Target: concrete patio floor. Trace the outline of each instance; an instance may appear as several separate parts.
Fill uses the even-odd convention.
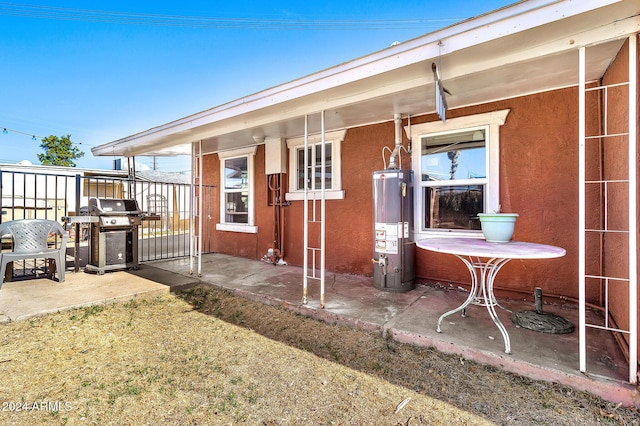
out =
[[[640,407],[639,389],[627,383],[628,365],[610,333],[594,329],[588,330],[588,374],[579,372],[578,331],[567,334],[548,334],[517,327],[510,321],[510,313],[498,308],[498,313],[510,336],[512,355],[505,354],[503,338],[484,307],[471,305],[465,318],[458,313],[447,317],[442,325],[442,334],[435,331],[438,318],[443,313],[460,305],[469,293],[432,283],[417,285],[415,290],[404,293],[383,292],[374,288],[370,277],[326,273],[325,309],[320,308],[319,285],[310,281],[307,305],[302,304],[302,267],[282,266],[218,254],[203,255],[201,277],[189,274],[189,259],[172,259],[144,263],[138,270],[109,272],[103,275],[67,271],[65,283],[44,279],[23,280],[5,283],[0,290],[0,322],[18,321],[45,314],[83,306],[157,295],[203,283],[225,288],[240,296],[271,305],[282,306],[304,315],[325,321],[378,332],[387,337],[409,344],[434,347],[443,352],[458,354],[466,358],[534,379],[560,383],[595,394],[609,401],[629,406]],[[545,305],[545,311],[565,318],[578,326],[577,305]],[[500,305],[512,311],[534,311],[533,303],[500,299]]]

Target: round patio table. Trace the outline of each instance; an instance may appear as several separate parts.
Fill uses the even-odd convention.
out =
[[[498,304],[494,294],[494,281],[499,270],[512,259],[546,259],[562,257],[566,254],[565,249],[555,246],[533,243],[515,241],[505,242],[488,242],[483,239],[449,237],[451,238],[433,238],[420,240],[415,244],[420,248],[435,252],[451,254],[459,258],[467,267],[471,276],[471,289],[468,297],[462,305],[441,315],[438,321],[436,331],[441,333],[441,324],[444,318],[459,311],[463,311],[462,316],[466,317],[466,308],[472,303],[486,307],[490,316],[502,335],[505,343],[505,353],[510,354],[511,350],[508,332],[498,317],[495,308]]]

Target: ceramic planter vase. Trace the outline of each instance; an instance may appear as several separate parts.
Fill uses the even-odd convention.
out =
[[[516,219],[519,215],[516,213],[479,213],[478,216],[480,220],[483,234],[487,242],[509,242],[512,238],[514,231]]]

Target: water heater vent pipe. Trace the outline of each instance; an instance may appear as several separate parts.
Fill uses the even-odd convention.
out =
[[[402,123],[401,114],[394,114],[395,134],[395,146],[393,151],[391,152],[389,164],[389,169],[397,169],[402,167],[401,162],[401,150],[404,149],[408,154],[409,152],[402,144],[403,139],[402,136]],[[383,150],[383,158],[384,156],[384,148]],[[386,164],[385,167],[386,170]]]

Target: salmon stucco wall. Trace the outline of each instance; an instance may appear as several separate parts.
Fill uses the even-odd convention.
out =
[[[602,174],[604,180],[626,180],[628,176],[628,136],[614,136],[595,140],[600,146]],[[601,114],[606,114],[600,123],[599,134],[605,133],[612,135],[627,133],[629,128],[628,107],[628,86],[621,85],[607,88],[607,108],[601,108]],[[624,233],[605,233],[600,236],[603,269],[601,275],[625,278],[629,277],[628,244],[628,236]],[[629,296],[628,281],[610,281],[608,288],[602,280],[587,280],[587,284],[593,286],[599,291],[600,305],[604,306],[604,300],[608,299],[610,317],[618,328],[629,330]],[[607,198],[607,229],[616,230],[628,230],[628,185],[624,183],[610,183],[606,191],[601,187],[601,199]],[[604,87],[628,81],[629,48],[627,41],[606,73],[602,81]],[[604,90],[597,91],[601,105],[605,105]],[[637,174],[638,153],[635,153],[636,168],[633,172]],[[621,333],[622,337],[628,342],[629,335]],[[604,229],[604,222],[601,222],[599,229]],[[636,81],[640,81],[640,77],[636,75]],[[640,98],[636,93],[636,100]],[[638,301],[640,305],[640,293]]]
[[[327,200],[326,205],[326,256],[327,268],[337,272],[370,275],[372,271],[371,263],[372,253],[372,190],[371,175],[374,170],[382,169],[381,149],[394,143],[394,126],[391,122],[348,131],[342,144],[342,182],[346,197],[342,200]],[[274,244],[273,207],[268,205],[268,189],[265,165],[264,145],[259,145],[256,151],[254,162],[255,225],[258,229],[258,234],[242,233],[216,230],[215,224],[220,222],[220,190],[208,200],[208,208],[211,213],[209,228],[214,251],[247,258],[261,259]],[[303,240],[303,201],[292,201],[283,209],[285,261],[294,265],[302,265],[304,253]],[[203,156],[203,182],[220,186],[220,161],[216,153]],[[318,247],[319,231],[311,224],[309,245]],[[410,166],[410,158],[405,155],[403,164]],[[282,181],[287,181],[286,175]]]
[[[395,137],[393,121],[349,130],[342,143],[342,187],[346,195],[343,200],[326,200],[326,263],[328,269],[336,272],[368,275],[372,275],[372,171],[383,169],[382,150],[385,146],[393,146]],[[258,228],[258,234],[250,234],[216,230],[215,225],[220,219],[220,191],[216,191],[214,196],[209,198],[207,207],[211,213],[208,227],[215,252],[256,259],[261,259],[274,244],[273,219],[273,207],[268,206],[267,177],[265,173],[264,145],[259,145],[256,150],[254,167],[255,223]],[[304,230],[303,211],[303,201],[292,201],[283,209],[285,261],[294,265],[302,265],[304,259],[303,234]],[[203,156],[203,182],[220,186],[220,162],[216,153]],[[310,225],[310,246],[319,246],[318,240],[319,230]],[[409,168],[411,164],[409,155],[403,153],[402,160],[405,168]]]
[[[500,129],[500,201],[503,211],[519,212],[514,239],[556,245],[566,249],[566,256],[557,259],[512,261],[502,269],[495,284],[498,294],[532,298],[534,287],[542,287],[545,295],[555,295],[577,299],[578,295],[578,89],[574,87],[448,111],[451,118],[506,109],[510,110],[506,122]],[[372,171],[383,169],[382,148],[394,146],[394,124],[391,116],[388,122],[348,129],[342,144],[341,170],[345,199],[327,201],[326,238],[326,266],[329,271],[368,275],[372,275]],[[273,244],[273,209],[267,205],[267,186],[264,165],[264,146],[258,146],[255,157],[255,222],[258,227],[257,235],[213,230],[215,251],[259,260]],[[451,256],[436,254],[417,249],[416,254],[416,273],[418,278],[465,285],[469,283],[468,273],[459,260]],[[292,265],[303,265],[303,201],[293,201],[284,210],[284,242],[285,260]],[[205,182],[219,185],[219,161],[216,154],[205,156]],[[412,124],[438,120],[434,114],[410,118]],[[213,196],[211,209],[215,223],[219,220],[219,200]],[[411,167],[409,155],[403,155],[402,164],[405,169]],[[589,260],[599,268],[599,256]],[[311,240],[316,239],[317,231],[311,229]],[[597,155],[589,159],[597,166]],[[598,298],[597,291],[589,297]]]
[[[497,294],[532,298],[534,287],[543,287],[543,294],[566,296],[577,298],[578,222],[578,162],[577,125],[578,121],[577,88],[569,88],[450,111],[451,118],[505,109],[511,110],[505,123],[500,129],[500,204],[504,212],[514,212],[519,214],[515,229],[514,239],[564,247],[568,253],[563,258],[544,260],[513,260],[502,269],[496,281]],[[418,250],[416,267],[418,276],[443,282],[466,286],[469,282],[468,273],[460,261],[452,257]],[[431,121],[436,117],[427,116],[426,120]],[[412,118],[412,122],[419,122],[418,118]]]
[[[393,147],[395,142],[394,121],[351,129],[347,131],[341,148],[342,154],[341,166],[342,186],[346,197],[342,200],[326,200],[326,260],[327,268],[335,272],[368,275],[372,275],[373,239],[372,208],[372,171],[383,169],[382,150],[384,146]],[[303,236],[303,201],[292,201],[287,210],[285,243],[288,263],[302,266],[304,253],[302,246]],[[411,163],[409,156],[405,154],[402,159],[404,168],[409,168]],[[319,234],[312,227],[311,232],[315,235]]]

